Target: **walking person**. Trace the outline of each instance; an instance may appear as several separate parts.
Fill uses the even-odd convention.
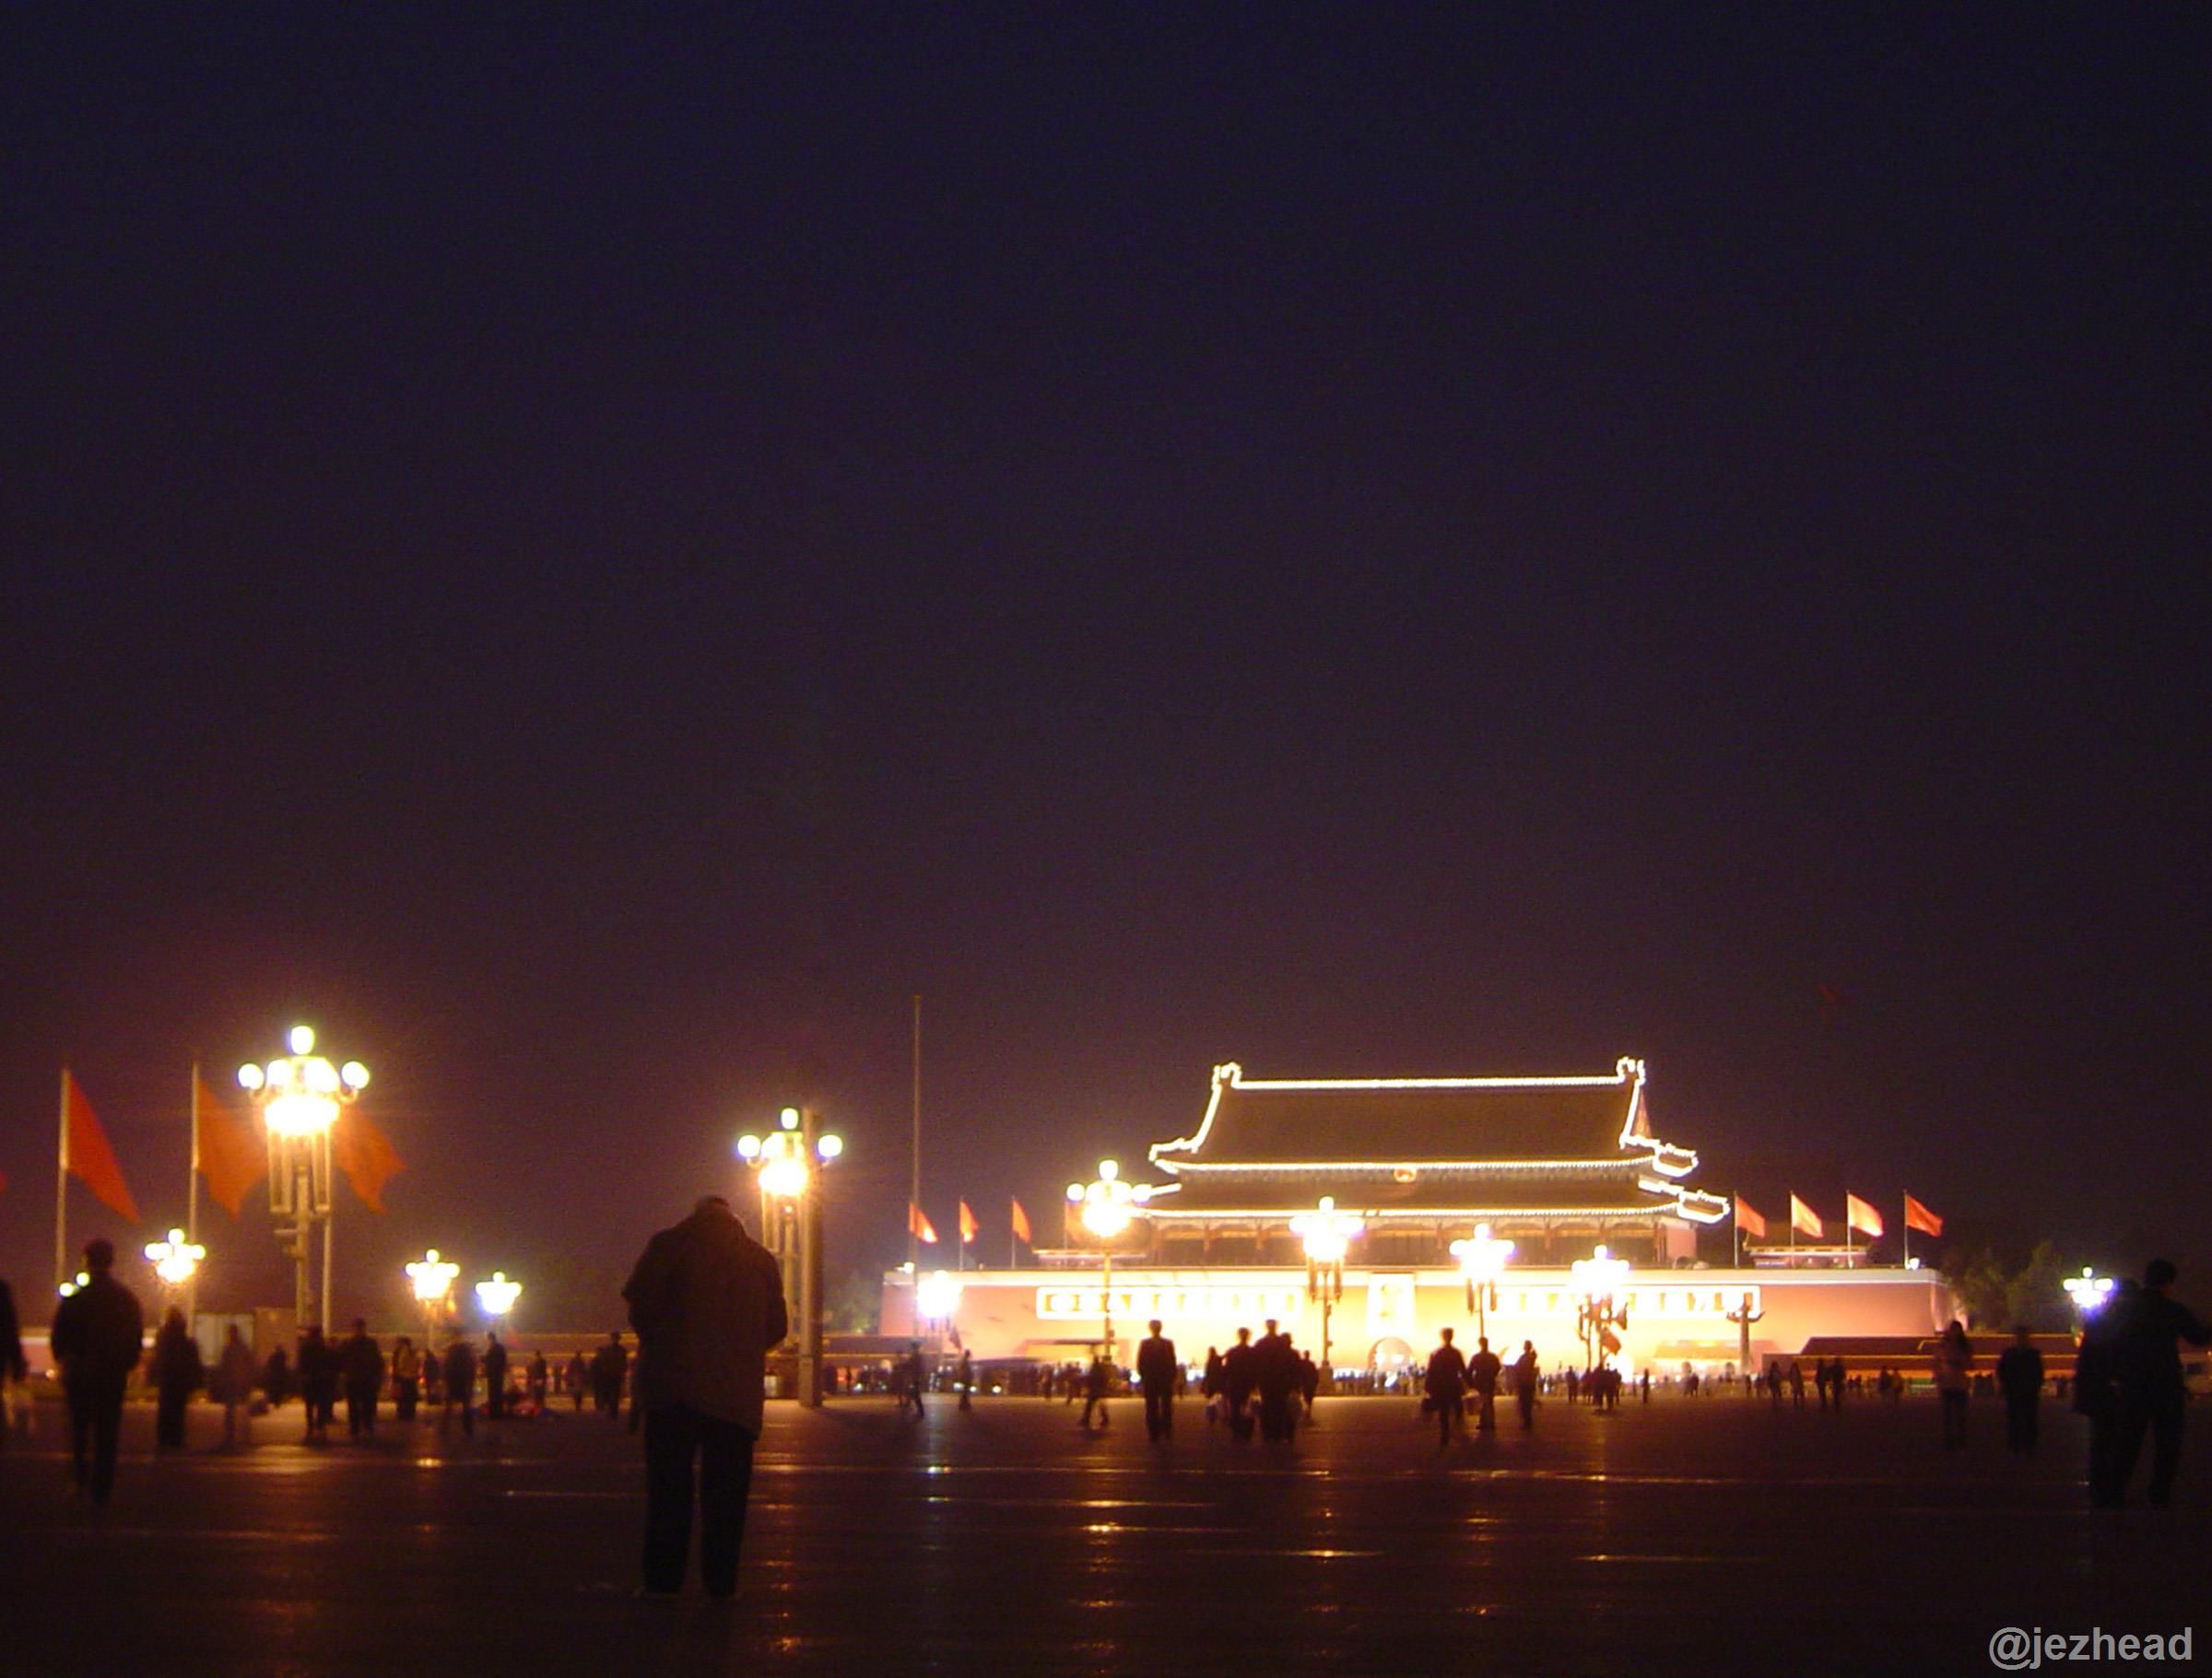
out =
[[[19,1402],[23,1406],[22,1430],[29,1431],[29,1401],[25,1387],[29,1369],[21,1348],[19,1324],[11,1291],[6,1281],[0,1281],[0,1446],[4,1446],[9,1435],[18,1429],[17,1410]]]
[[[1464,1403],[1467,1367],[1465,1356],[1453,1344],[1453,1330],[1446,1326],[1440,1331],[1441,1343],[1428,1360],[1425,1380],[1426,1408],[1433,1411],[1438,1417],[1440,1450],[1449,1446],[1455,1430],[1464,1431],[1465,1408]]]
[[[1477,1398],[1477,1431],[1481,1432],[1496,1431],[1495,1399],[1501,1369],[1501,1361],[1490,1348],[1487,1336],[1479,1336],[1477,1353],[1467,1363],[1468,1386]]]
[[[273,1349],[261,1372],[260,1380],[268,1406],[274,1411],[288,1399],[294,1388],[294,1375],[285,1348],[280,1345]]]
[[[1147,1438],[1156,1443],[1172,1435],[1174,1388],[1179,1369],[1173,1342],[1163,1335],[1161,1320],[1153,1319],[1148,1325],[1149,1336],[1139,1344],[1135,1366],[1144,1401]]]
[[[1523,1351],[1513,1365],[1514,1392],[1523,1429],[1527,1432],[1532,1429],[1539,1383],[1538,1361],[1531,1340],[1524,1340]]]
[[[347,1403],[349,1437],[373,1437],[377,1403],[385,1371],[385,1361],[377,1342],[367,1333],[365,1320],[358,1318],[353,1321],[353,1332],[339,1349],[339,1361]]]
[[[601,1413],[618,1419],[621,1397],[629,1368],[629,1354],[618,1331],[610,1332],[607,1343],[597,1350],[593,1366],[593,1385],[595,1408]]]
[[[592,1377],[591,1363],[580,1347],[572,1355],[565,1369],[565,1385],[575,1413],[581,1414],[585,1402]]]
[[[244,1341],[235,1322],[227,1329],[225,1344],[217,1362],[213,1395],[224,1407],[224,1445],[227,1449],[245,1442],[245,1426],[250,1426],[250,1409],[256,1371],[253,1350]]]
[[[1218,1421],[1224,1391],[1223,1358],[1218,1347],[1209,1346],[1201,1381],[1201,1394],[1209,1428]]]
[[[1098,1416],[1098,1426],[1103,1428],[1109,1425],[1107,1406],[1113,1367],[1102,1349],[1094,1357],[1088,1367],[1084,1383],[1085,1402],[1080,1426],[1087,1431],[1091,1428],[1094,1409]]]
[[[157,1397],[156,1450],[181,1449],[186,1444],[185,1419],[190,1398],[205,1384],[205,1365],[198,1345],[187,1329],[182,1309],[172,1306],[167,1310],[154,1346],[154,1370]]]
[[[1253,1422],[1248,1407],[1251,1395],[1256,1383],[1255,1353],[1249,1328],[1239,1327],[1236,1343],[1223,1356],[1223,1379],[1228,1413],[1233,1437],[1239,1440],[1249,1440],[1253,1433]]]
[[[2147,1434],[2153,1449],[2147,1498],[2153,1508],[2168,1508],[2177,1475],[2186,1418],[2187,1393],[2178,1349],[2182,1341],[2201,1348],[2212,1343],[2212,1329],[2168,1294],[2179,1273],[2171,1261],[2159,1258],[2147,1267],[2141,1285],[2114,1323],[2118,1436],[2115,1442],[2114,1484],[2122,1497]]]
[[[2124,1477],[2118,1473],[2120,1426],[2117,1342],[2120,1324],[2133,1308],[2138,1285],[2134,1277],[2121,1278],[2110,1300],[2087,1319],[2077,1355],[2071,1407],[2090,1421],[2088,1474],[2091,1508],[2118,1508],[2123,1505]]]
[[[1954,1319],[1939,1340],[1932,1358],[1932,1369],[1941,1405],[1943,1448],[1947,1451],[1965,1449],[1966,1425],[1971,1373],[1975,1358],[1963,1324]]]
[[[509,1355],[495,1329],[488,1333],[488,1344],[481,1356],[480,1364],[486,1389],[485,1413],[488,1420],[503,1420],[507,1410],[507,1377]]]
[[[410,1337],[401,1336],[395,1341],[391,1362],[391,1371],[396,1418],[404,1422],[411,1422],[416,1416],[419,1396],[422,1360]]]
[[[1260,1401],[1260,1429],[1263,1439],[1273,1442],[1287,1442],[1293,1435],[1295,1424],[1291,1414],[1290,1397],[1299,1383],[1298,1360],[1288,1334],[1281,1332],[1276,1320],[1266,1320],[1266,1332],[1254,1344],[1253,1370]]]
[[[903,1416],[906,1401],[911,1400],[917,1420],[924,1415],[923,1394],[928,1377],[927,1365],[919,1341],[912,1341],[903,1367],[904,1385],[900,1409]]]
[[[304,1439],[312,1443],[325,1438],[330,1419],[334,1414],[338,1379],[335,1350],[327,1344],[319,1326],[310,1326],[303,1337],[296,1361],[299,1384],[305,1413]]]
[[[2038,1441],[2040,1403],[2045,1367],[2041,1353],[2032,1344],[2030,1328],[2023,1324],[2015,1326],[2015,1343],[2001,1354],[1996,1364],[1996,1380],[2006,1403],[2007,1452],[2033,1456]]]
[[[444,1357],[441,1371],[444,1400],[440,1421],[440,1435],[447,1433],[454,1409],[458,1405],[465,1437],[472,1437],[475,1415],[474,1392],[477,1365],[477,1353],[462,1332],[456,1329]]]
[[[127,1382],[140,1359],[144,1330],[143,1309],[134,1294],[112,1275],[115,1250],[106,1238],[95,1238],[83,1250],[88,1282],[57,1305],[50,1332],[50,1349],[60,1366],[72,1431],[72,1477],[78,1493],[104,1507],[112,1493],[122,1410]]]
[[[956,1367],[955,1383],[959,1395],[959,1409],[963,1412],[972,1411],[971,1403],[973,1379],[971,1355],[968,1349],[963,1348]]]
[[[550,1388],[551,1376],[549,1367],[541,1348],[533,1354],[525,1370],[525,1389],[532,1414],[543,1414]]]
[[[644,1406],[648,1494],[643,1555],[644,1590],[656,1596],[680,1593],[688,1568],[697,1487],[701,1579],[711,1598],[734,1598],[756,1443],[763,1426],[766,1354],[790,1332],[780,1273],[773,1257],[747,1233],[723,1196],[710,1195],[700,1200],[690,1216],[651,1238],[623,1292],[643,1352],[638,1399]]]

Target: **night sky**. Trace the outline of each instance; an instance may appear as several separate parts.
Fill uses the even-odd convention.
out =
[[[1660,1130],[1772,1215],[1793,1188],[1840,1222],[1844,1191],[2054,1237],[2110,1266],[2182,1257],[2184,1297],[2207,1298],[2206,559],[2212,503],[2212,10],[2185,6],[1802,9],[803,8],[710,19],[587,8],[17,10],[0,41],[0,683],[1,1268],[36,1310],[52,1266],[56,1073],[71,1062],[108,1126],[148,1223],[131,1232],[73,1188],[71,1230],[150,1238],[184,1211],[186,1077],[196,1051],[221,1089],[300,1019],[376,1073],[367,1106],[407,1161],[382,1219],[341,1203],[339,1308],[399,1309],[399,1261],[424,1247],[587,1295],[706,1188],[737,1186],[731,1139],[810,1096],[851,1141],[831,1195],[833,1270],[904,1258],[912,996],[924,999],[925,1204],[943,1231],[965,1194],[1002,1262],[1010,1193],[1054,1237],[1065,1180],[1195,1123],[1217,1061],[1264,1077],[1594,1073],[1644,1056]],[[287,1297],[263,1209],[204,1213],[213,1308]]]

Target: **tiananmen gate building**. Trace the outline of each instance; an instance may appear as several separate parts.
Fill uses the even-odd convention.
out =
[[[1124,1231],[1104,1242],[1071,1215],[1063,1247],[1037,1251],[1035,1265],[917,1280],[902,1269],[885,1277],[883,1330],[991,1359],[1068,1362],[1102,1342],[1108,1314],[1124,1357],[1155,1316],[1191,1363],[1272,1317],[1318,1357],[1324,1355],[1321,1292],[1330,1292],[1327,1358],[1336,1368],[1393,1367],[1424,1357],[1447,1325],[1470,1351],[1479,1328],[1509,1358],[1529,1339],[1547,1370],[1609,1352],[1617,1367],[1711,1373],[1775,1355],[1797,1355],[1815,1337],[1916,1341],[1938,1332],[1955,1312],[1950,1291],[1935,1271],[1860,1266],[1711,1265],[1700,1258],[1700,1230],[1729,1224],[1731,1200],[1696,1185],[1700,1156],[1656,1131],[1642,1062],[1624,1058],[1607,1074],[1569,1076],[1315,1080],[1249,1079],[1234,1062],[1216,1067],[1205,1115],[1189,1134],[1151,1146],[1148,1192]],[[1360,1226],[1344,1251],[1339,1284],[1310,1266],[1303,1233],[1326,1202]],[[1513,1249],[1478,1298],[1458,1252],[1480,1229]],[[1597,1251],[1627,1264],[1603,1285],[1621,1322],[1582,1333]]]

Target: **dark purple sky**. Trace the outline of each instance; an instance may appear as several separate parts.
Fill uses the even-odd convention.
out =
[[[2153,1245],[2205,1255],[2206,545],[2212,523],[2212,16],[2200,9],[1486,15],[804,9],[713,23],[577,9],[384,17],[349,8],[8,20],[0,317],[0,680],[6,686],[0,1270],[38,1296],[51,1262],[55,1071],[72,1060],[153,1222],[182,1213],[184,1075],[196,1048],[221,1079],[302,1017],[376,1070],[371,1108],[410,1163],[382,1219],[341,1214],[346,1291],[381,1301],[403,1253],[435,1242],[481,1272],[618,1265],[706,1185],[733,1181],[728,1142],[806,1081],[851,1141],[831,1237],[842,1262],[902,1258],[910,996],[926,995],[926,1204],[943,1227],[965,1193],[1001,1258],[1008,1193],[1051,1227],[1068,1176],[1189,1128],[1217,1060],[1267,1076],[1594,1072],[1646,1056],[1662,1128],[1759,1203],[1913,1193],[1958,1219],[2014,1219],[2132,1265]],[[208,1225],[237,1290],[274,1297],[265,1214]]]

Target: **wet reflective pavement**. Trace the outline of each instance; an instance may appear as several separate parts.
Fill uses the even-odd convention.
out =
[[[38,1673],[630,1671],[1130,1672],[1330,1670],[1366,1672],[1990,1672],[1990,1638],[2003,1627],[2212,1634],[2212,1427],[2197,1404],[2176,1508],[2090,1517],[2078,1480],[2084,1441],[2076,1417],[2047,1402],[2041,1457],[2008,1459],[1997,1404],[1977,1403],[1970,1450],[1946,1457],[1932,1402],[1773,1413],[1760,1401],[1661,1397],[1606,1416],[1547,1402],[1532,1435],[1516,1426],[1440,1451],[1408,1400],[1328,1400],[1291,1447],[1233,1443],[1187,1402],[1173,1443],[1152,1447],[1130,1402],[1094,1437],[1060,1402],[1003,1398],[902,1421],[886,1401],[852,1401],[812,1414],[773,1403],[759,1456],[738,1602],[633,1601],[643,1480],[635,1437],[590,1414],[480,1426],[473,1440],[385,1420],[373,1444],[300,1445],[297,1408],[260,1422],[251,1449],[218,1451],[219,1413],[195,1410],[189,1452],[154,1459],[149,1410],[131,1413],[114,1503],[97,1512],[68,1497],[55,1410],[41,1410],[40,1437],[0,1452],[9,1664]]]

